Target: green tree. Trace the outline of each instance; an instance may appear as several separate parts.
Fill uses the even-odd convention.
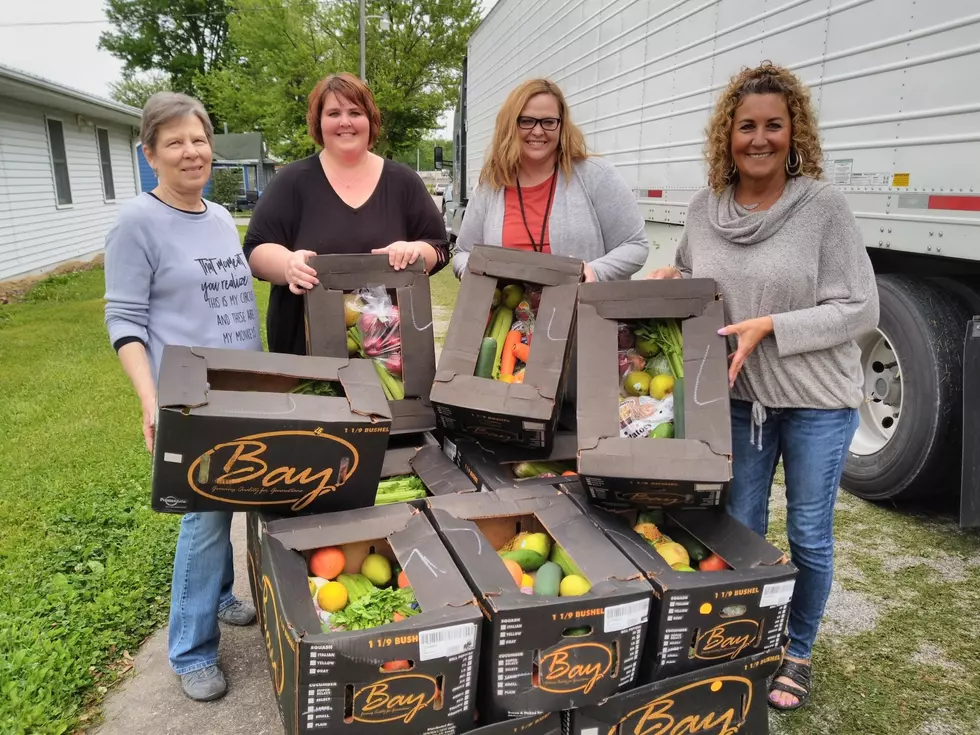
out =
[[[173,90],[191,94],[200,94],[196,87],[196,80],[221,67],[229,55],[227,17],[229,9],[227,0],[106,0],[106,15],[115,30],[103,32],[98,45],[123,61],[126,73],[157,70],[167,74]]]
[[[452,159],[452,140],[426,138],[419,141],[416,146],[394,155],[394,159],[415,169],[417,165],[419,171],[434,171],[434,146],[443,146],[443,154],[446,159]]]
[[[110,97],[118,102],[140,108],[144,106],[148,98],[157,92],[172,91],[169,76],[158,71],[143,73],[125,73],[120,81],[110,84]]]
[[[242,187],[242,171],[238,168],[215,168],[212,175],[213,183],[211,194],[212,201],[227,207],[236,202],[239,191]]]
[[[229,38],[236,50],[235,61],[211,73],[202,81],[217,119],[239,130],[262,129],[274,155],[289,160],[311,154],[316,149],[306,130],[307,96],[319,79],[328,74],[343,71],[359,73],[358,0],[337,0],[331,4],[302,0],[229,0],[233,10],[229,17]],[[366,76],[382,114],[382,131],[374,150],[380,155],[412,152],[427,132],[438,128],[438,116],[455,102],[466,42],[480,20],[477,0],[373,0],[367,3],[367,15],[385,16],[391,23],[389,31],[382,31],[377,20],[369,20],[366,30]]]

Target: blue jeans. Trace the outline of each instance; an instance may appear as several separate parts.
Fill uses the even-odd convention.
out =
[[[783,458],[787,500],[787,532],[792,560],[799,570],[789,617],[789,656],[809,660],[832,584],[834,555],[833,519],[835,503],[845,458],[858,424],[858,410],[767,409],[767,417],[761,427],[755,426],[755,442],[752,441],[752,404],[734,399],[731,405],[733,452],[733,476],[727,500],[727,513],[763,537],[768,529],[770,492],[778,461]]]
[[[232,592],[234,577],[234,565],[230,533],[233,514],[226,512],[187,513],[182,518],[174,562],[169,629],[169,660],[174,671],[180,675],[203,669],[217,663],[220,634],[217,617],[218,612],[237,601]]]

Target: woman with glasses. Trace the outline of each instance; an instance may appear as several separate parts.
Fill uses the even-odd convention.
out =
[[[580,258],[584,262],[586,281],[628,279],[645,264],[649,247],[635,197],[612,164],[588,155],[581,131],[571,122],[565,97],[555,84],[543,78],[524,82],[511,92],[498,114],[491,150],[479,178],[479,185],[470,200],[458,238],[452,264],[457,277],[461,277],[474,244],[493,245]]]

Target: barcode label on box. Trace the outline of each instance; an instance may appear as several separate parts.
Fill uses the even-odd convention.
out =
[[[472,623],[452,626],[421,632],[419,636],[419,642],[420,660],[425,661],[433,659],[452,656],[475,649],[476,631],[476,625]]]
[[[599,728],[588,728],[581,730],[580,735],[599,735]]]
[[[444,439],[444,443],[443,447],[445,455],[452,461],[455,462],[457,449],[455,444],[448,439]]]
[[[613,606],[607,606],[604,616],[604,632],[617,632],[646,622],[648,618],[650,599],[646,599]]]
[[[182,463],[182,454],[169,452],[164,452],[164,461],[170,463],[174,463],[178,464]]]
[[[770,584],[764,586],[761,594],[760,607],[775,607],[787,604],[791,601],[795,585],[795,580],[791,580],[785,582]]]

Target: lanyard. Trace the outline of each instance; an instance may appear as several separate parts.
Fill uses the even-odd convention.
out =
[[[526,230],[529,237],[532,248],[535,252],[542,252],[544,244],[544,237],[549,218],[557,181],[558,164],[556,164],[552,178],[552,182],[549,188],[549,195],[542,223],[540,239],[540,244],[535,243],[526,216],[521,187],[518,177],[516,185],[522,218]]]

